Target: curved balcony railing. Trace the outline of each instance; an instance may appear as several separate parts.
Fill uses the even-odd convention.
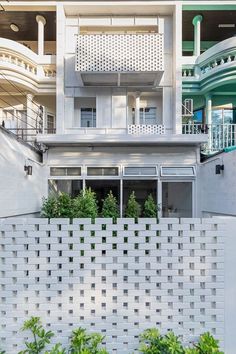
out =
[[[0,38],[0,68],[7,70],[11,70],[20,74],[26,75],[38,81],[50,78],[55,78],[56,74],[55,57],[53,56],[39,56],[28,48],[21,44],[17,42],[3,38]]]
[[[183,63],[182,74],[183,80],[195,79],[196,81],[200,81],[214,74],[227,69],[231,68],[235,69],[236,63],[236,37],[232,37],[225,40],[215,45],[206,51],[202,54],[195,60],[195,58],[183,57]]]
[[[208,134],[208,142],[204,149],[207,152],[215,152],[223,150],[225,148],[230,147],[236,145],[236,124],[198,124],[190,123],[188,124],[183,124],[182,129],[182,134]]]

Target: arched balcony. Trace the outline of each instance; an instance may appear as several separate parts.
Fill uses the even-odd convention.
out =
[[[0,38],[0,80],[9,80],[17,83],[34,93],[49,92],[55,92],[56,73],[55,56],[49,55],[40,56],[22,44],[5,38]]]

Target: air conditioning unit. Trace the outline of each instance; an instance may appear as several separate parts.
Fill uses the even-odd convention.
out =
[[[182,108],[182,116],[185,117],[192,117],[193,115],[193,99],[186,99],[183,101]]]

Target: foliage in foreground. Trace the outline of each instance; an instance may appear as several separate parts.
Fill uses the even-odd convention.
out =
[[[32,342],[25,341],[25,349],[17,354],[68,354],[66,353],[75,354],[109,354],[106,350],[100,347],[104,337],[98,333],[94,333],[88,334],[85,329],[80,327],[74,330],[70,339],[69,349],[67,350],[59,343],[55,344],[51,350],[45,351],[47,345],[49,345],[51,338],[55,335],[50,331],[46,331],[43,327],[39,317],[31,317],[30,319],[25,321],[22,328],[22,331],[30,331],[33,338]],[[4,352],[0,352],[0,354],[4,354]]]
[[[161,335],[158,329],[152,328],[144,331],[140,336],[140,340],[141,344],[139,349],[141,353],[146,354],[224,354],[219,348],[219,342],[208,332],[201,335],[198,342],[193,344],[192,347],[185,348],[178,337],[173,332],[169,332],[165,335]]]
[[[32,341],[26,341],[24,350],[17,354],[109,354],[106,349],[101,347],[104,337],[98,333],[89,333],[83,328],[79,327],[72,332],[68,349],[63,348],[60,343],[55,344],[50,350],[46,350],[46,348],[50,343],[51,339],[54,335],[52,331],[46,331],[43,327],[39,317],[31,317],[30,319],[25,321],[22,328],[22,331],[29,331],[32,336]],[[140,336],[140,353],[147,354],[224,354],[219,348],[219,342],[208,332],[201,335],[198,342],[187,348],[183,346],[178,336],[176,336],[172,331],[162,336],[157,328],[151,328],[144,331]],[[0,354],[6,354],[4,350],[3,352],[0,347]]]

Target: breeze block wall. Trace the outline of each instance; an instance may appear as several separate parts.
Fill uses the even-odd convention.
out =
[[[47,328],[55,332],[54,342],[61,342],[66,345],[72,330],[80,325],[91,331],[97,331],[106,336],[104,342],[108,351],[113,354],[138,353],[139,335],[145,328],[158,327],[164,333],[171,329],[187,343],[196,339],[201,333],[209,331],[224,344],[224,307],[224,250],[225,224],[217,219],[160,219],[158,224],[155,219],[139,219],[137,224],[133,219],[118,219],[115,225],[111,219],[96,219],[93,224],[90,219],[75,219],[71,221],[67,219],[17,219],[5,219],[0,221],[0,269],[1,273],[0,286],[0,341],[7,354],[16,354],[22,347],[28,333],[19,331],[25,319],[31,316],[39,316]]]

